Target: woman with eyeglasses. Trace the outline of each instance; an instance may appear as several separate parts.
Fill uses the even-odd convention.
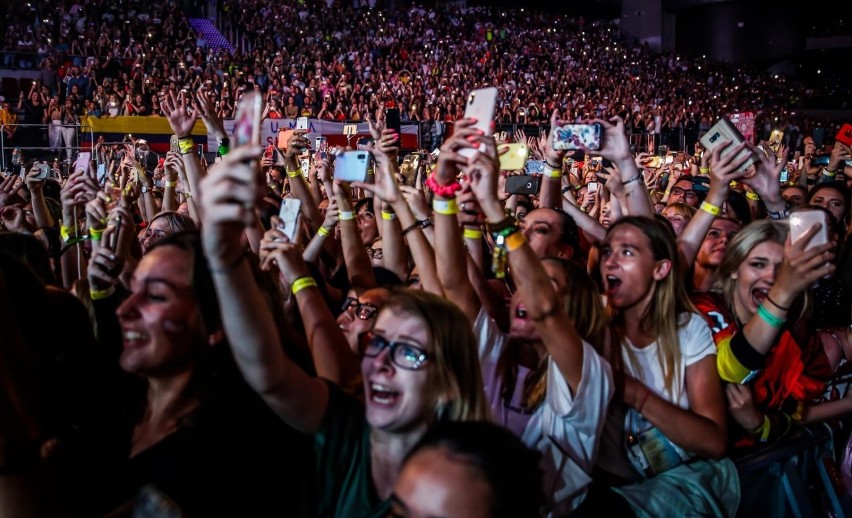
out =
[[[216,290],[223,305],[223,323],[236,360],[247,381],[286,423],[315,437],[320,485],[320,516],[387,516],[393,487],[407,453],[433,424],[441,420],[479,420],[487,418],[487,408],[482,390],[472,331],[464,332],[466,319],[459,309],[438,296],[410,291],[395,291],[377,315],[371,336],[365,341],[361,366],[365,397],[364,404],[346,395],[338,386],[307,374],[282,351],[275,322],[252,276],[240,238],[257,200],[254,183],[257,173],[248,160],[264,151],[261,146],[247,146],[230,151],[221,164],[214,165],[202,183],[205,251],[213,266]],[[316,290],[316,280],[305,275],[292,281],[291,290],[297,298]]]

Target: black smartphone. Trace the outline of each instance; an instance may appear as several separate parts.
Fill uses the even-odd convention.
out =
[[[518,194],[530,196],[538,194],[541,186],[541,176],[535,176],[521,175],[519,176],[510,176],[506,178],[505,189],[505,194]]]
[[[393,130],[399,135],[401,140],[401,127],[400,110],[397,108],[388,108],[386,114],[386,125],[387,129]]]

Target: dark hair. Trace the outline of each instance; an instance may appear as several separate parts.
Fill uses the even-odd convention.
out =
[[[542,472],[539,466],[540,454],[526,447],[519,438],[505,428],[488,422],[476,421],[462,422],[452,421],[437,424],[429,429],[420,441],[407,455],[406,462],[413,458],[417,453],[428,448],[449,450],[455,460],[461,461],[477,472],[487,482],[490,489],[489,515],[494,518],[530,518],[540,516],[544,501]],[[456,491],[465,491],[460,486]]]
[[[835,190],[840,193],[844,201],[845,210],[842,223],[848,224],[850,219],[850,205],[852,197],[852,194],[849,189],[842,182],[828,182],[819,184],[812,188],[807,194],[805,201],[806,204],[812,204],[811,200],[815,197],[816,193],[822,190],[830,188]]]
[[[571,247],[574,253],[571,258],[576,259],[582,256],[582,250],[580,246],[579,228],[573,218],[566,212],[560,209],[540,207],[542,209],[552,210],[558,214],[562,223],[562,230],[560,234],[560,243]]]
[[[39,279],[42,283],[46,284],[57,285],[56,279],[51,268],[49,257],[47,251],[39,240],[33,236],[14,232],[0,232],[0,250],[15,258],[30,269]]]
[[[751,211],[745,195],[737,191],[730,191],[727,198],[728,208],[728,219],[736,219],[744,226],[748,225],[752,220]]]
[[[366,205],[367,207],[367,211],[373,213],[373,197],[368,197],[360,200],[354,205],[353,214],[357,214],[362,207]]]

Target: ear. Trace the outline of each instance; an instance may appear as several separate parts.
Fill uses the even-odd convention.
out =
[[[558,257],[565,260],[570,260],[573,256],[574,252],[573,248],[569,245],[560,245],[559,250],[556,255]]]
[[[672,264],[670,260],[661,260],[657,261],[654,269],[653,276],[654,280],[659,281],[663,280],[667,275],[671,272]]]

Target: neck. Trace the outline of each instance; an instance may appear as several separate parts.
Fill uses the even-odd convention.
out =
[[[162,378],[150,378],[148,383],[147,400],[144,420],[150,422],[157,422],[161,423],[180,419],[195,407],[198,401],[196,396],[192,393],[190,386],[192,374],[192,368],[178,374]]]
[[[400,472],[403,461],[408,453],[422,437],[426,431],[425,424],[415,430],[407,433],[392,433],[371,429],[371,451],[372,475],[377,494],[382,500],[386,499],[391,495],[394,484]]]
[[[716,280],[716,267],[695,262],[694,267],[693,286],[696,292],[705,292],[711,289]]]
[[[746,325],[751,319],[754,314],[748,311],[742,307],[735,297],[733,305],[733,311],[735,316],[741,327]]]
[[[654,296],[656,287],[653,287],[645,296],[645,297],[632,306],[623,310],[623,316],[625,336],[629,339],[635,347],[643,347],[653,342],[656,337],[653,333],[649,333],[643,329],[643,320],[647,318],[646,312]]]

